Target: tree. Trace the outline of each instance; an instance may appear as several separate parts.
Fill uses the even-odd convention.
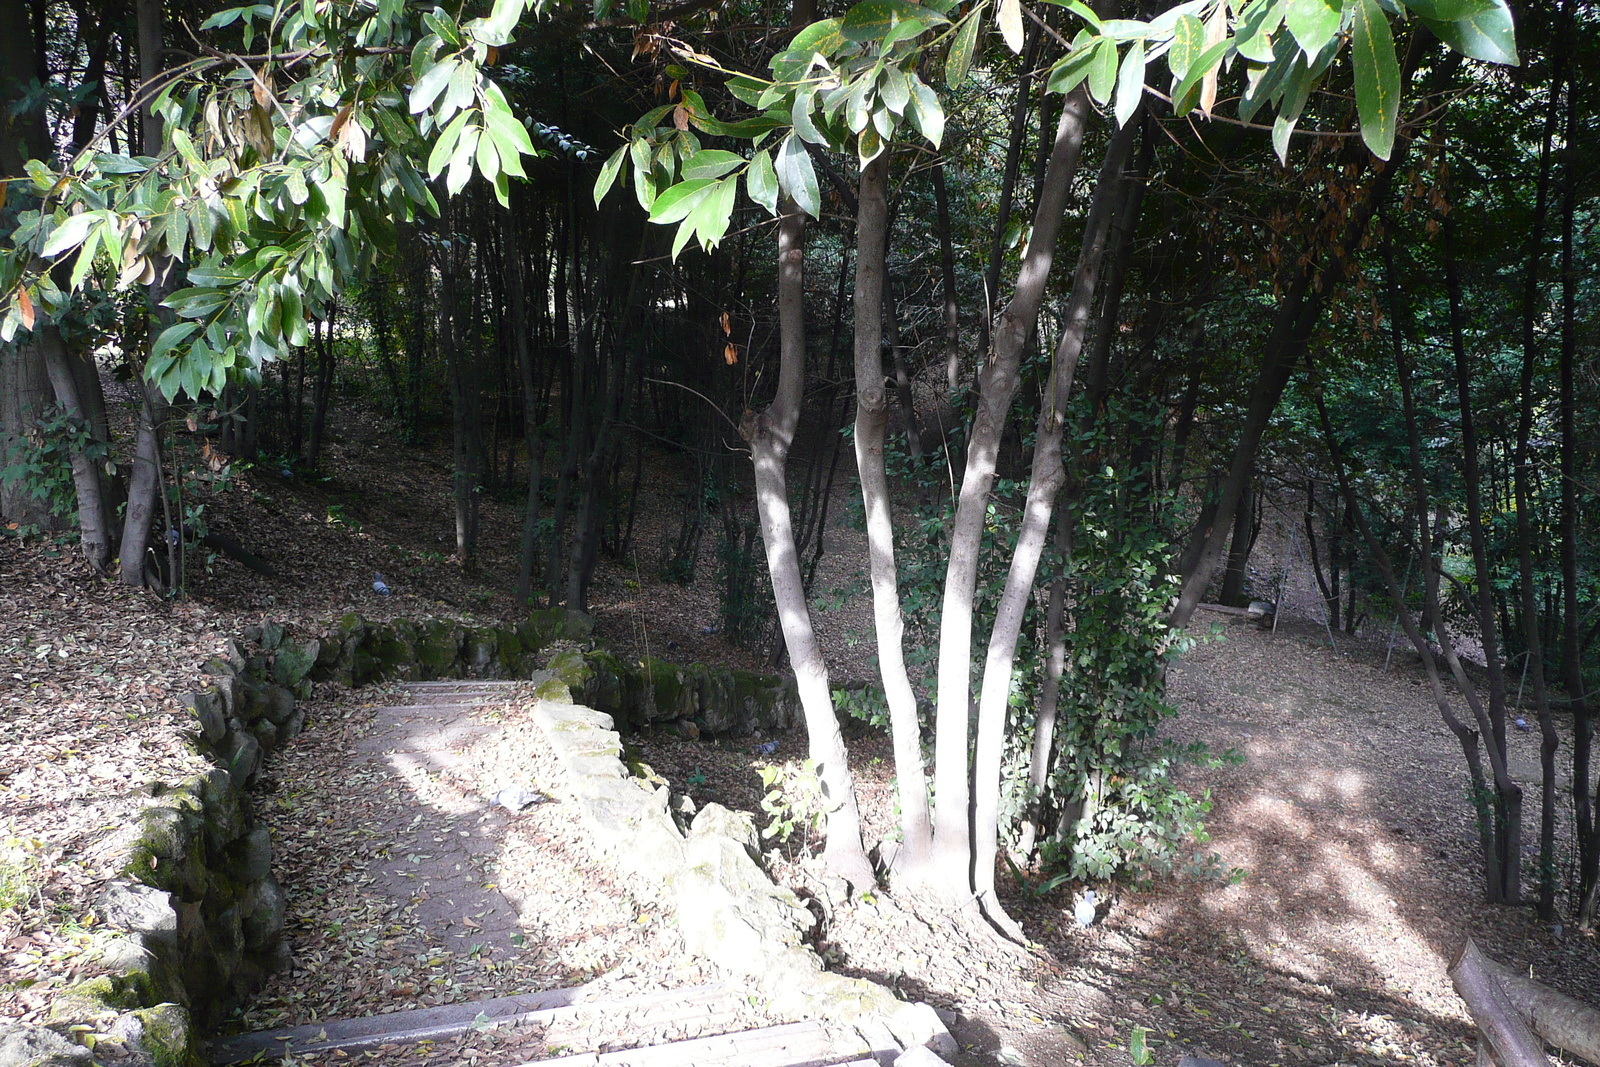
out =
[[[1086,24],[1046,80],[1050,91],[1068,93],[1015,296],[1002,314],[981,373],[958,502],[952,522],[941,616],[933,830],[929,849],[915,804],[904,828],[906,873],[957,901],[977,897],[997,924],[1015,933],[993,894],[994,843],[998,821],[999,749],[1018,633],[1061,479],[1058,446],[1129,136],[1111,139],[1034,442],[1029,503],[981,678],[977,762],[973,764],[968,726],[978,549],[995,480],[998,449],[1019,384],[1019,360],[1035,326],[1084,126],[1087,94],[1110,108],[1124,131],[1144,103],[1148,61],[1166,56],[1176,114],[1213,110],[1224,63],[1238,56],[1248,75],[1240,113],[1246,123],[1267,104],[1276,109],[1272,141],[1282,161],[1307,101],[1348,42],[1362,141],[1380,161],[1390,159],[1397,139],[1402,76],[1387,14],[1371,0],[1336,6],[1259,2],[1241,11],[1198,0],[1148,20],[1106,20],[1079,3],[1063,4]],[[839,17],[810,24],[769,61],[770,78],[732,72],[688,44],[671,46],[681,60],[728,75],[727,90],[758,113],[733,123],[718,118],[693,88],[641,118],[603,169],[595,191],[599,202],[627,167],[641,205],[658,224],[677,224],[674,256],[692,240],[713,247],[728,231],[739,188],[775,216],[781,196],[819,217],[822,197],[811,153],[844,152],[859,162],[856,328],[857,454],[867,516],[879,649],[903,786],[923,780],[900,656],[899,614],[882,453],[883,368],[878,358],[884,179],[897,133],[909,125],[936,151],[944,133],[945,111],[937,93],[922,79],[931,55],[943,51],[946,84],[957,85],[966,75],[986,13],[982,3],[955,17],[952,6],[866,0]],[[1252,422],[1257,440],[1306,342],[1340,263],[1326,273],[1316,255],[1293,264]],[[1407,9],[1458,51],[1491,62],[1514,62],[1509,11],[1502,3],[1418,4]],[[1338,251],[1355,246],[1378,203],[1374,193],[1356,207],[1331,206],[1318,240]],[[1021,5],[1005,0],[996,8],[995,22],[1013,53],[1023,49]],[[1215,523],[1225,530],[1252,464],[1231,473]],[[752,156],[701,146],[697,132],[752,141]],[[1221,538],[1210,534],[1198,556],[1202,572],[1214,560]],[[1199,594],[1187,587],[1173,623],[1184,623]]]

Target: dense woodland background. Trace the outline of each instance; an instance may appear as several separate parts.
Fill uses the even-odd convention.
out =
[[[1202,599],[1240,607],[1273,591],[1249,561],[1267,501],[1298,508],[1331,631],[1396,622],[1419,652],[1468,766],[1481,829],[1487,898],[1594,912],[1600,855],[1590,763],[1600,610],[1595,283],[1597,29],[1592,3],[1514,6],[1518,65],[1493,65],[1446,50],[1416,18],[1393,23],[1404,101],[1387,163],[1358,132],[1359,74],[1336,65],[1308,99],[1281,163],[1267,117],[1236,119],[1243,64],[1222,76],[1216,115],[1173,114],[1163,78],[1104,116],[1086,90],[1052,91],[1080,16],[1046,3],[1021,25],[978,31],[968,76],[941,83],[943,138],[903,136],[878,159],[812,146],[817,205],[802,234],[803,376],[786,486],[805,595],[834,596],[813,584],[830,508],[860,508],[855,447],[866,392],[883,400],[907,674],[925,725],[947,705],[937,659],[958,494],[994,383],[983,376],[1040,224],[1059,220],[1058,258],[1021,345],[1013,403],[1003,402],[971,603],[984,639],[1003,601],[1065,336],[1077,334],[1051,531],[1019,618],[1021,643],[999,686],[1005,731],[998,805],[1002,848],[1094,877],[1171,861],[1176,845],[1148,828],[1193,818],[1161,781],[1162,672]],[[584,608],[602,556],[686,582],[715,555],[725,633],[781,665],[787,635],[776,618],[751,461],[782,385],[784,269],[770,212],[740,200],[711,249],[649,222],[637,173],[594,196],[603,165],[629,136],[688,159],[682,133],[740,152],[745,142],[689,117],[740,110],[722,75],[685,57],[761,72],[799,26],[843,11],[697,0],[663,8],[548,8],[483,60],[520,126],[532,152],[424,163],[440,130],[391,126],[400,95],[357,112],[328,86],[363,83],[366,61],[325,44],[364,8],[285,4],[328,36],[271,69],[212,4],[0,0],[5,110],[0,230],[14,234],[0,279],[14,336],[0,349],[0,502],[8,536],[78,541],[97,568],[176,597],[202,551],[249,552],[206,527],[206,503],[244,463],[314,478],[333,407],[356,399],[383,410],[400,441],[447,437],[454,446],[455,556],[474,568],[483,498],[522,502],[520,603]],[[314,133],[356,162],[355,135],[413,159],[349,185],[351,221],[336,237],[296,243],[345,207],[314,155],[261,177],[262,158],[288,159],[300,126],[285,104],[333,116]],[[282,321],[276,349],[210,333],[213,363],[176,360],[162,303],[199,322],[242,293],[239,312]],[[1506,770],[1506,733],[1524,724],[1542,733],[1546,769],[1536,850],[1523,847],[1521,790]],[[148,210],[117,242],[51,247],[49,235],[118,201],[130,173]],[[672,479],[681,493],[673,537],[641,541],[636,507],[644,479]],[[1080,116],[1081,168],[1051,169],[1066,110]],[[860,717],[889,719],[895,709],[871,691],[837,698]],[[267,283],[265,248],[305,258],[302,274]],[[52,169],[95,158],[98,176],[63,194]],[[153,111],[140,85],[191,78]],[[122,426],[107,398],[131,392],[139,418]],[[1575,785],[1570,812],[1558,812],[1557,760]],[[982,658],[971,643],[957,669],[977,684]],[[1473,716],[1457,719],[1448,693],[1466,695]],[[396,23],[425,9],[379,5]],[[943,61],[917,60],[930,83]]]

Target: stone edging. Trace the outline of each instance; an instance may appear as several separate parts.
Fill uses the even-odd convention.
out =
[[[775,885],[757,861],[759,841],[751,815],[710,803],[697,813],[685,835],[669,813],[670,790],[630,776],[623,763],[621,741],[610,715],[573,703],[572,689],[584,683],[580,672],[557,669],[536,675],[538,702],[532,714],[567,772],[584,820],[602,847],[624,868],[665,882],[686,947],[729,973],[748,977],[779,1013],[853,1025],[866,1032],[884,1026],[903,1047],[918,1053],[905,1063],[944,1063],[936,1054],[953,1055],[956,1044],[933,1007],[901,1001],[885,985],[830,973],[804,939],[816,919],[789,889]]]

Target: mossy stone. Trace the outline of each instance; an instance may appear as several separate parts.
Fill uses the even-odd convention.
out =
[[[416,647],[416,656],[420,677],[424,680],[457,677],[461,677],[462,671],[459,659],[466,636],[464,628],[446,620],[431,620],[423,625]]]
[[[132,1012],[143,1030],[139,1045],[153,1062],[154,1067],[203,1067],[207,1061],[199,1052],[189,1014],[181,1005],[166,1003]]]
[[[511,678],[522,678],[526,674],[523,658],[523,644],[515,629],[497,627],[492,629],[497,645],[497,661],[500,677]]]
[[[284,638],[284,627],[280,624],[269,621],[261,624],[259,642],[262,648],[268,651],[278,649]]]
[[[641,679],[639,714],[648,722],[670,721],[695,716],[694,691],[684,670],[676,665],[653,657],[642,657],[636,667]]]
[[[361,649],[370,656],[372,668],[378,676],[388,679],[410,680],[416,672],[417,653],[413,627],[405,630],[393,625],[374,628]]]
[[[272,678],[278,684],[292,689],[297,686],[311,671],[316,664],[321,650],[321,641],[313,639],[303,644],[286,638],[278,645],[272,667]]]
[[[121,1010],[118,1004],[119,995],[112,976],[102,975],[68,987],[55,994],[51,1002],[48,1019],[53,1025],[94,1025],[116,1016]]]
[[[499,676],[499,647],[498,636],[493,628],[474,628],[467,630],[463,648],[463,656],[465,669],[468,676],[479,678],[493,678]]]

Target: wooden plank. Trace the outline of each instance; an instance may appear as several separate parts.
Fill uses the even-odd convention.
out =
[[[875,1060],[861,1058],[864,1042],[840,1042],[826,1028],[814,1022],[807,1021],[647,1047],[602,1053],[585,1053],[522,1064],[518,1067],[837,1067],[844,1064],[877,1067]]]
[[[577,986],[543,992],[312,1024],[221,1039],[211,1042],[211,1062],[219,1066],[240,1063],[262,1053],[275,1058],[288,1053],[363,1049],[385,1044],[435,1039],[466,1032],[482,1014],[496,1026],[528,1021],[571,1007],[586,987]]]

